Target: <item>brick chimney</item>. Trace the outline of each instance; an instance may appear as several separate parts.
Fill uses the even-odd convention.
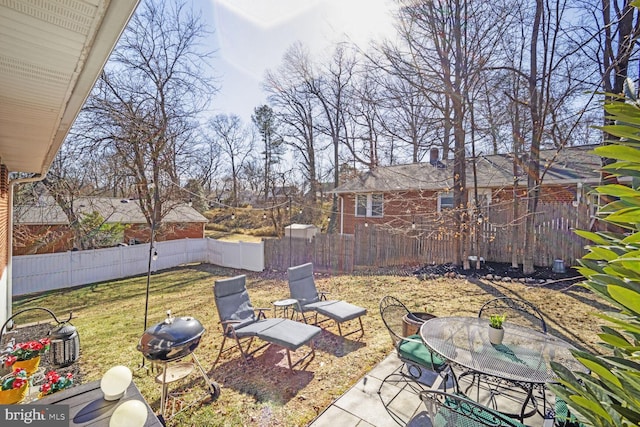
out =
[[[436,166],[438,165],[439,155],[439,149],[436,147],[432,147],[430,150],[430,159],[429,161],[432,166]]]

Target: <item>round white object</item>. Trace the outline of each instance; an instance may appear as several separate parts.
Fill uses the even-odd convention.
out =
[[[132,380],[132,371],[126,366],[119,365],[111,368],[105,373],[101,380],[100,386],[106,400],[116,400],[122,397]]]
[[[144,403],[138,400],[127,400],[119,405],[112,414],[109,423],[109,427],[143,427],[147,419],[147,408]]]

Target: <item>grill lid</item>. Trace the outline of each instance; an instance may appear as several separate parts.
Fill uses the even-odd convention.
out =
[[[201,323],[196,319],[192,317],[183,317],[173,318],[169,310],[167,319],[147,329],[143,334],[137,347],[147,358],[154,360],[162,360],[167,361],[181,358],[193,352],[198,345],[201,337],[205,331]]]

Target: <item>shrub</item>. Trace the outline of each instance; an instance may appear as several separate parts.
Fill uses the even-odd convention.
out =
[[[640,194],[640,102],[632,95],[636,91],[627,84],[628,102],[613,102],[606,105],[605,110],[616,124],[602,127],[607,133],[620,138],[594,150],[599,156],[615,159],[615,163],[605,166],[606,171],[618,177],[631,177],[631,186],[616,184],[599,186],[596,191],[601,194],[611,196],[617,199],[600,208],[597,213],[600,220],[613,224],[623,232],[600,232],[578,231],[579,234],[594,243],[587,247],[589,253],[581,259],[579,271],[587,279],[583,285],[618,308],[618,312],[605,312],[597,315],[610,322],[612,326],[604,326],[600,335],[607,354],[595,355],[581,351],[574,351],[574,356],[590,370],[590,374],[570,371],[557,363],[552,365],[562,386],[551,386],[552,390],[565,401],[581,422],[595,426],[617,426],[638,425],[640,420]]]

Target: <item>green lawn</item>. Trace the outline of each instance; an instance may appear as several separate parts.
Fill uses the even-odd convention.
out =
[[[394,295],[406,302],[413,311],[429,311],[439,316],[454,315],[475,315],[480,305],[494,294],[513,295],[528,299],[539,307],[547,319],[550,332],[595,352],[599,320],[587,321],[585,316],[603,307],[601,301],[592,301],[592,295],[577,287],[561,291],[510,283],[495,283],[445,279],[422,281],[410,276],[320,276],[316,278],[318,289],[327,290],[331,299],[343,299],[369,309],[364,319],[365,335],[359,339],[343,339],[337,335],[337,328],[331,324],[321,335],[316,344],[316,357],[304,370],[291,374],[288,369],[284,351],[270,346],[247,365],[242,364],[239,352],[228,353],[215,367],[211,367],[221,343],[221,332],[213,299],[212,286],[215,279],[244,273],[204,264],[161,271],[151,277],[148,326],[162,321],[170,308],[175,316],[194,316],[208,329],[195,353],[210,377],[222,386],[222,394],[216,402],[197,406],[182,413],[167,424],[176,426],[305,425],[391,351],[391,341],[378,313],[378,301],[385,295]],[[135,373],[134,380],[152,407],[157,411],[161,388],[154,381],[154,375],[137,369],[143,358],[135,347],[143,331],[146,275],[18,299],[14,303],[14,312],[26,307],[41,306],[51,309],[62,318],[71,310],[80,335],[82,350],[80,365],[85,381],[97,380],[110,367],[121,364],[130,367]],[[268,274],[247,273],[249,294],[255,307],[271,307],[271,301],[288,297],[288,289],[284,273]],[[198,392],[204,390],[202,378],[194,373],[184,381]],[[39,312],[33,312],[34,318],[28,319],[26,314],[15,320],[19,323],[37,318]]]

